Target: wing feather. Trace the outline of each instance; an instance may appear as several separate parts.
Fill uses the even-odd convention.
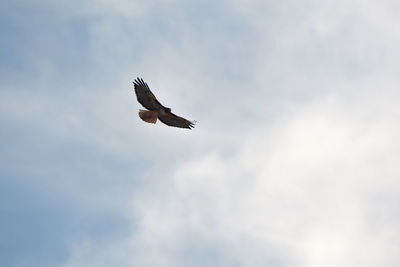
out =
[[[159,120],[165,124],[170,126],[189,129],[194,128],[195,122],[195,121],[192,122],[176,115],[172,113],[169,112],[164,114],[159,114]]]
[[[162,108],[163,108],[162,104],[160,103],[159,102],[151,91],[149,87],[146,82],[144,82],[142,78],[137,78],[133,83],[138,102],[144,107],[148,109],[149,110],[158,110]]]

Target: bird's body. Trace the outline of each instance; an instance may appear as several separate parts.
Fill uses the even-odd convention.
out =
[[[170,108],[165,107],[158,101],[154,95],[150,90],[148,85],[141,78],[137,78],[133,83],[138,102],[144,107],[149,110],[139,110],[139,116],[142,120],[146,122],[155,124],[158,119],[166,125],[176,127],[189,129],[193,128],[195,123],[187,120],[172,113]]]

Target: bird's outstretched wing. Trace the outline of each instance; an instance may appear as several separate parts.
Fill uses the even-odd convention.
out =
[[[160,121],[169,126],[177,127],[182,128],[186,128],[190,129],[195,127],[194,126],[196,122],[194,121],[192,122],[176,115],[172,113],[167,113],[165,114],[160,114],[158,118],[159,118]]]
[[[137,78],[133,83],[138,102],[142,104],[143,106],[149,110],[158,110],[162,108],[163,108],[162,104],[158,101],[152,92],[151,92],[149,87],[146,82],[144,82],[142,78]]]

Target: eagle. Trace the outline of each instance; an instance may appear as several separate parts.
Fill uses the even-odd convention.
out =
[[[170,108],[165,107],[159,102],[151,91],[148,85],[141,78],[137,78],[133,83],[137,99],[140,104],[148,110],[144,110],[140,109],[138,114],[141,119],[146,122],[155,124],[158,119],[166,125],[175,127],[191,129],[194,128],[196,121],[190,121],[184,118],[178,116],[172,113]]]

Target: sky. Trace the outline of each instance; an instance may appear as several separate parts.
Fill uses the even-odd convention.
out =
[[[400,2],[391,0],[293,0],[271,1],[247,0],[196,1],[188,0],[140,1],[82,0],[38,1],[16,0],[1,3],[0,15],[0,265],[14,267],[154,266],[305,267],[396,267],[400,265],[400,108],[398,103],[400,98]],[[143,123],[136,113],[141,107],[134,94],[132,82],[137,77],[143,78],[161,103],[171,108],[173,112],[198,123],[193,130],[171,128],[159,122],[155,125]]]

